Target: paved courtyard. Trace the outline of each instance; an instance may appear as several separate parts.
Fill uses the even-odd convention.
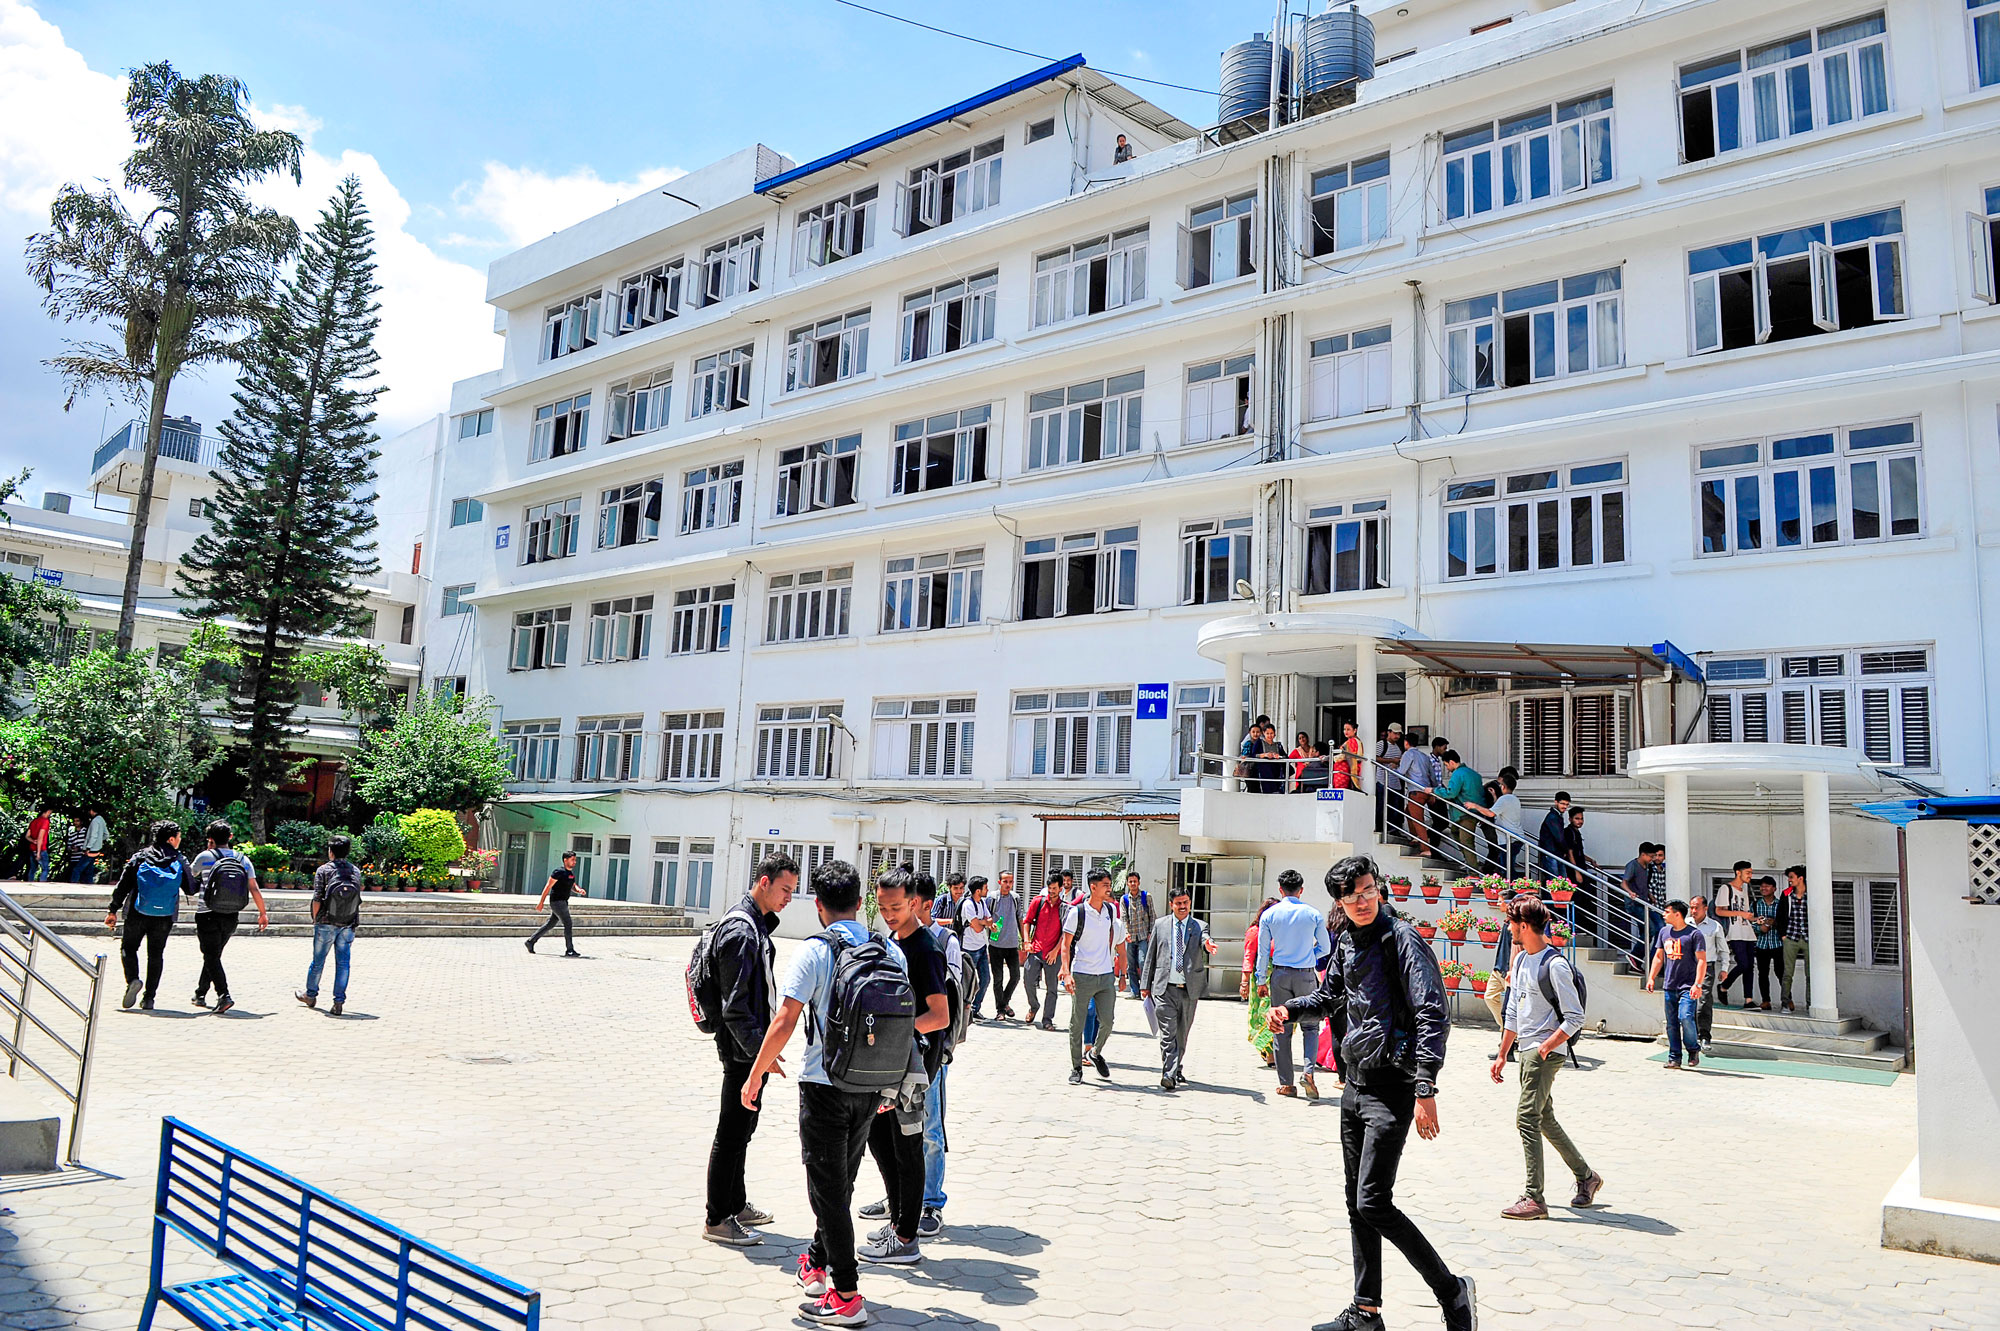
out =
[[[528,956],[516,942],[359,939],[347,1017],[304,1011],[291,1000],[308,956],[304,941],[240,938],[228,954],[240,1009],[218,1019],[187,1004],[198,960],[191,935],[174,937],[158,1013],[108,1011],[84,1154],[97,1171],[53,1182],[0,1181],[0,1327],[131,1328],[142,1296],[158,1117],[169,1112],[543,1292],[547,1326],[732,1331],[790,1323],[798,1295],[785,1270],[809,1233],[791,1083],[776,1083],[750,1157],[750,1197],[777,1215],[766,1246],[738,1253],[699,1240],[700,1196],[720,1067],[687,1018],[681,976],[688,940],[585,940],[586,960]],[[1457,1032],[1441,1089],[1442,1139],[1410,1145],[1398,1194],[1452,1264],[1478,1279],[1485,1328],[1993,1328],[2000,1325],[2000,1269],[1879,1249],[1879,1200],[1914,1153],[1914,1089],[1736,1074],[1664,1072],[1645,1045],[1590,1041],[1591,1070],[1565,1072],[1557,1090],[1563,1120],[1608,1181],[1600,1209],[1525,1226],[1497,1218],[1521,1188],[1513,1093],[1486,1080],[1487,1030]],[[952,1073],[948,1230],[919,1267],[864,1270],[863,1288],[882,1323],[1052,1330],[1309,1326],[1347,1303],[1349,1272],[1334,1103],[1280,1100],[1242,1039],[1243,1007],[1217,1001],[1197,1021],[1189,1091],[1165,1096],[1137,1004],[1120,1004],[1111,1085],[1067,1086],[1063,1037],[1008,1025],[979,1027]],[[1391,1327],[1437,1326],[1434,1304],[1392,1250],[1386,1304]],[[877,1196],[879,1179],[866,1162],[857,1200]],[[181,1251],[180,1275],[216,1273]]]

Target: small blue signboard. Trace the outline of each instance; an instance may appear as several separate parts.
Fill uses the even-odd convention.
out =
[[[1136,685],[1136,720],[1163,720],[1168,718],[1170,686],[1166,682]]]
[[[60,570],[37,567],[34,571],[35,580],[50,586],[59,587],[63,586],[64,573]]]
[[[507,549],[510,543],[511,528],[509,524],[502,524],[495,527],[495,549]]]
[[[1322,788],[1315,794],[1318,801],[1342,801],[1345,793],[1342,789],[1335,788]]]

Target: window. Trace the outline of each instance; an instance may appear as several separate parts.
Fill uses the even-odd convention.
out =
[[[671,782],[715,781],[722,778],[725,733],[723,711],[695,712],[666,712],[662,718],[661,742],[662,752],[661,780]]]
[[[653,595],[639,595],[592,602],[586,663],[619,662],[643,658],[649,655],[654,602]]]
[[[398,641],[402,644],[407,645],[413,642],[414,635],[416,606],[412,605],[402,607],[400,617],[400,627]]]
[[[778,855],[786,856],[799,866],[798,881],[794,894],[795,899],[809,891],[813,872],[835,858],[835,846],[830,843],[818,843],[753,840],[749,843],[748,884],[754,887],[758,867],[767,857]]]
[[[1819,744],[1859,748],[1868,760],[1922,771],[1936,768],[1932,723],[1933,685],[1929,648],[1914,646],[1719,659],[1702,663],[1711,683],[1706,703],[1710,742]]]
[[[1198,206],[1190,211],[1190,223],[1179,228],[1178,274],[1182,288],[1192,290],[1237,278],[1254,271],[1255,191]]]
[[[766,643],[773,643],[838,638],[848,636],[852,593],[852,565],[845,565],[832,568],[771,575],[767,583]]]
[[[1391,332],[1386,326],[1311,340],[1308,368],[1308,418],[1314,420],[1335,419],[1385,409],[1391,405]]]
[[[715,868],[715,841],[711,839],[684,839],[677,838],[654,839],[653,846],[651,897],[654,905],[678,906],[691,910],[706,911],[710,909]]]
[[[472,613],[474,607],[468,602],[475,589],[475,584],[458,584],[445,587],[442,594],[441,616],[447,617]]]
[[[789,392],[845,380],[866,372],[870,310],[863,309],[842,317],[831,318],[791,332],[786,350],[785,391]]]
[[[198,520],[205,520],[211,517],[213,513],[214,501],[198,497],[188,500],[188,513],[191,518]]]
[[[684,473],[680,531],[682,535],[733,526],[741,517],[743,462],[738,460],[694,469]]]
[[[1038,255],[1035,262],[1033,322],[1035,328],[1111,310],[1145,299],[1149,230],[1143,225]]]
[[[1255,355],[1244,355],[1190,366],[1187,371],[1183,422],[1185,443],[1195,444],[1242,436],[1251,433],[1252,375]]]
[[[795,224],[792,265],[795,273],[814,267],[829,265],[861,253],[873,245],[879,188],[872,185],[799,212]]]
[[[908,295],[902,299],[900,360],[906,364],[951,352],[994,339],[997,302],[997,269]]]
[[[774,516],[782,517],[847,506],[854,503],[861,436],[857,434],[781,450],[779,454]]]
[[[10,566],[37,569],[42,568],[42,555],[12,550],[0,551],[0,563]]]
[[[1921,450],[1916,421],[1836,429],[1798,436],[1703,447],[1697,453],[1697,485],[1702,524],[1700,554],[1721,555],[1921,536],[1924,530],[1921,473]]]
[[[1622,366],[1622,273],[1617,268],[1447,303],[1444,317],[1449,390],[1453,395],[1545,381],[1559,377]]]
[[[441,699],[465,698],[467,692],[467,676],[438,676],[433,679],[433,691],[435,696]]]
[[[580,718],[577,723],[575,746],[574,780],[579,782],[626,781],[639,777],[642,770],[643,742],[643,716]]]
[[[1312,220],[1310,253],[1315,256],[1350,250],[1382,240],[1388,232],[1390,154],[1385,153],[1315,172],[1311,178],[1310,208]]]
[[[452,501],[450,520],[450,526],[454,528],[483,521],[483,505],[479,500],[468,498],[459,498]]]
[[[1626,484],[1624,462],[1608,462],[1447,483],[1445,494],[1445,575],[1448,580],[1623,563],[1626,556]]]
[[[1026,126],[1025,143],[1032,144],[1053,137],[1055,132],[1055,120],[1051,117],[1031,122]]]
[[[842,746],[851,740],[844,725],[839,723],[843,708],[842,703],[760,706],[755,745],[755,776],[762,780],[808,780],[836,778],[843,774]]]
[[[668,423],[671,406],[672,370],[667,369],[612,384],[608,391],[608,411],[607,443],[663,428]]]
[[[1306,595],[1385,589],[1389,587],[1388,500],[1380,498],[1349,503],[1317,506],[1308,510],[1305,532],[1305,570],[1302,591]]]
[[[882,700],[874,702],[874,775],[880,778],[929,777],[967,777],[972,776],[976,699],[971,697]]]
[[[1901,208],[1890,209],[1690,251],[1688,263],[1693,324],[1693,349],[1696,354],[1813,336],[1905,318]]]
[[[457,438],[463,440],[490,434],[494,427],[494,409],[488,408],[459,416]]]
[[[508,759],[510,779],[516,781],[550,781],[556,779],[561,723],[555,720],[504,723],[502,736]]]
[[[569,607],[517,612],[514,618],[509,669],[514,670],[534,670],[566,666],[571,611]]]
[[[694,420],[714,414],[747,407],[750,402],[753,348],[748,344],[695,360],[689,400],[689,419]]]
[[[525,536],[522,546],[521,563],[531,564],[574,556],[577,552],[581,497],[576,497],[529,507],[525,510]]]
[[[922,846],[871,844],[864,847],[867,884],[871,891],[881,876],[899,866],[909,864],[915,871],[926,873],[941,884],[953,873],[967,872],[969,854],[966,848],[935,845]]]
[[[897,230],[909,237],[949,224],[971,213],[999,206],[1004,139],[994,139],[909,171],[906,181],[897,181]]]
[[[763,232],[761,227],[736,237],[710,246],[704,251],[701,267],[701,287],[694,295],[697,307],[705,307],[739,294],[756,291],[760,287]]]
[[[1681,66],[1679,73],[1682,158],[1691,163],[1889,111],[1885,17],[1876,14]]]
[[[1837,964],[1891,968],[1901,968],[1900,884],[1894,879],[1835,879],[1832,884],[1834,955]]]
[[[1027,468],[1031,471],[1102,460],[1141,450],[1144,371],[1132,372],[1029,395]]]
[[[1249,581],[1253,519],[1247,516],[1185,523],[1182,528],[1182,604],[1215,604],[1237,599],[1236,583]]]
[[[1015,693],[1012,703],[1013,727],[1013,775],[1017,777],[1081,778],[1092,777],[1126,777],[1130,775],[1133,696],[1131,688],[1108,688]]]
[[[1613,177],[1612,94],[1608,89],[1447,134],[1443,142],[1444,180],[1443,214],[1446,220],[1475,217],[1607,183]]]
[[[607,900],[628,900],[631,859],[632,838],[628,836],[612,836],[607,838],[606,874],[602,894]]]
[[[978,623],[982,616],[983,565],[984,547],[912,557],[892,558],[886,562],[881,630],[887,632],[930,630]]]
[[[987,480],[987,446],[992,407],[981,406],[898,424],[895,430],[896,443],[891,476],[891,494],[912,494]]]
[[[677,258],[669,262],[625,278],[619,287],[616,331],[620,334],[633,332],[673,319],[680,312],[684,272],[684,260]]]
[[[1984,213],[1968,213],[1967,222],[1974,296],[1989,304],[2000,302],[2000,187],[1985,189],[1983,196]],[[2000,10],[1996,10],[1993,21],[2000,28]],[[2000,33],[1995,33],[1995,43],[2000,46]],[[2000,53],[1996,53],[1996,60],[2000,60]]]
[[[588,434],[590,393],[580,393],[571,398],[536,408],[531,431],[530,463],[573,454],[585,446]]]
[[[657,479],[606,489],[601,492],[596,539],[597,549],[613,549],[656,540],[658,536],[663,482]]]
[[[1219,755],[1223,752],[1225,728],[1226,690],[1222,684],[1179,685],[1175,691],[1175,713],[1176,777],[1183,778],[1221,775],[1221,764],[1219,758],[1203,758],[1202,754]]]
[[[1974,83],[1980,88],[2000,85],[2000,0],[1966,0],[1974,63]]]
[[[1031,620],[1135,608],[1139,528],[1135,526],[1023,541],[1020,619]]]
[[[580,889],[587,893],[592,884],[592,872],[595,861],[597,843],[594,837],[588,834],[571,834],[570,839],[570,851],[577,856],[577,882]]]
[[[1509,760],[1524,777],[1602,777],[1623,773],[1634,733],[1633,696],[1629,690],[1574,691],[1514,696],[1508,700]]]
[[[542,361],[555,359],[596,345],[599,334],[603,292],[593,292],[546,310],[541,350]]]
[[[707,587],[683,589],[675,593],[670,652],[677,655],[721,652],[729,649],[735,585],[731,583]]]

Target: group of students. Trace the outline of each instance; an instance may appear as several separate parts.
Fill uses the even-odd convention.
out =
[[[1745,1010],[1774,1011],[1774,991],[1784,1013],[1795,1013],[1797,962],[1809,954],[1809,911],[1805,866],[1796,864],[1784,870],[1786,885],[1781,891],[1772,875],[1757,876],[1750,861],[1738,860],[1729,879],[1717,888],[1713,903],[1699,896],[1664,903],[1665,922],[1653,941],[1646,988],[1662,990],[1669,1047],[1668,1068],[1698,1067],[1701,1055],[1711,1050],[1713,1009],[1728,1007],[1728,989],[1740,980],[1739,1005]],[[1752,998],[1752,974],[1762,1000]]]
[[[1308,793],[1330,788],[1347,789],[1360,785],[1362,745],[1355,722],[1343,723],[1343,736],[1338,745],[1300,730],[1289,753],[1281,744],[1276,726],[1266,714],[1256,717],[1238,748],[1239,770],[1246,792],[1267,794]]]
[[[162,820],[151,824],[148,845],[125,862],[112,893],[105,918],[106,929],[118,930],[122,913],[121,959],[125,986],[121,1007],[153,1011],[163,973],[165,947],[178,918],[183,899],[192,899],[195,930],[202,961],[193,998],[194,1005],[207,1009],[212,989],[218,1016],[235,1006],[223,960],[224,950],[238,928],[242,912],[254,904],[260,932],[269,927],[268,909],[250,859],[232,847],[233,831],[228,821],[213,821],[206,829],[207,847],[191,859],[182,851],[182,829],[177,822]],[[350,950],[359,919],[362,874],[349,858],[352,841],[342,834],[328,839],[328,862],[316,869],[311,906],[314,927],[313,948],[305,988],[294,995],[303,1006],[316,1007],[321,977],[329,952],[336,961],[331,1015],[342,1016],[350,974]],[[138,959],[142,945],[147,952],[143,980]]]
[[[61,867],[70,883],[95,883],[109,838],[108,825],[97,808],[84,808],[81,818],[69,818],[62,839],[67,858]],[[19,874],[23,881],[53,881],[57,867],[55,855],[58,816],[53,809],[44,808],[27,824],[15,855]]]

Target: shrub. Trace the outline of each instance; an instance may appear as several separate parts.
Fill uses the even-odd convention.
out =
[[[410,858],[441,876],[446,866],[465,855],[465,842],[454,813],[440,809],[420,809],[401,818],[401,826],[408,843]]]
[[[386,872],[406,864],[413,858],[409,839],[399,818],[391,813],[381,813],[375,821],[362,830],[359,838],[362,863],[371,864]]]
[[[271,834],[273,842],[299,858],[320,858],[325,854],[329,830],[312,823],[296,820],[288,820],[277,824]]]
[[[282,845],[272,844],[243,843],[236,847],[253,863],[261,880],[277,872],[290,870],[292,859],[292,852]]]

